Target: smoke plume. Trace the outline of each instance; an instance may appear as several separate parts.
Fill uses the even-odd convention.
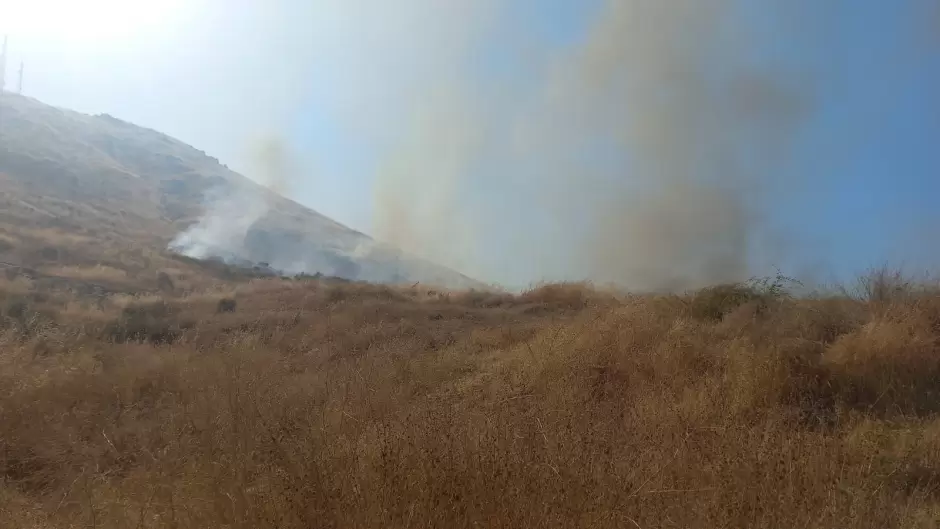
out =
[[[744,278],[774,263],[774,240],[781,238],[762,217],[763,208],[782,191],[800,186],[794,179],[784,186],[789,149],[814,104],[811,84],[785,66],[747,56],[755,38],[737,27],[740,4],[731,0],[607,0],[596,14],[584,39],[543,59],[543,78],[520,93],[474,101],[465,97],[435,98],[452,104],[409,138],[421,147],[403,146],[398,151],[409,163],[378,174],[376,230],[381,236],[431,258],[480,274],[492,275],[495,268],[529,263],[530,280],[584,278],[642,289],[683,288]],[[501,259],[482,262],[484,239],[501,239]],[[469,72],[459,94],[489,94],[484,86],[473,87]],[[466,189],[485,187],[484,197],[468,196]],[[516,196],[516,204],[500,204],[500,194]],[[536,219],[514,218],[513,207],[519,213]],[[435,94],[448,87],[436,84]]]
[[[286,193],[289,174],[289,161],[282,142],[278,138],[268,137],[259,140],[255,143],[251,159],[253,182],[236,179],[234,184],[211,189],[204,213],[197,222],[176,236],[169,246],[172,250],[191,257],[201,259],[213,257],[227,259],[243,258],[249,253],[245,242],[250,230],[270,212],[278,195]]]
[[[576,266],[592,279],[643,288],[679,288],[744,278],[754,270],[750,249],[757,239],[768,236],[759,214],[766,197],[761,194],[779,178],[787,147],[808,108],[809,94],[789,84],[783,72],[749,67],[733,23],[735,2],[724,0],[680,0],[669,2],[634,0],[608,1],[585,42],[574,53],[559,60],[534,118],[522,123],[519,142],[531,153],[541,147],[549,159],[540,172],[560,181],[551,185],[570,205],[565,211],[568,224],[587,217],[586,236],[569,242]],[[611,160],[605,164],[591,163],[606,149]],[[565,153],[565,159],[557,163],[552,152]]]
[[[836,172],[848,168],[864,138],[844,122],[857,118],[861,129],[873,130],[900,106],[881,105],[898,87],[895,76],[916,71],[928,53],[908,54],[899,34],[935,37],[936,0],[912,0],[905,14],[884,23],[894,39],[856,52],[858,25],[880,9],[855,10],[850,3],[803,0],[594,0],[572,9],[563,2],[531,2],[401,0],[393,3],[320,0],[287,17],[304,27],[306,57],[301,78],[308,97],[298,122],[316,122],[303,155],[334,162],[320,177],[329,190],[306,184],[298,200],[334,215],[351,224],[396,247],[486,281],[515,287],[542,280],[586,279],[644,290],[683,289],[785,270],[829,269],[827,243],[849,241],[799,223],[802,203],[827,208],[816,192],[822,187],[833,198],[852,185],[851,176],[836,182]],[[205,218],[176,241],[198,255],[214,245],[233,252],[244,246],[245,225],[254,225],[271,206],[258,196],[235,193],[217,199]],[[848,70],[858,76],[860,58],[878,52],[877,81],[863,88],[841,80]],[[579,30],[558,37],[558,20],[537,22],[537,15],[555,9],[588,14],[569,24]],[[339,253],[361,262],[374,248],[365,238]],[[871,224],[856,228],[856,240],[864,241]],[[286,239],[271,252],[296,246]],[[384,277],[377,267],[367,277]],[[290,254],[283,262],[302,262]],[[828,138],[826,130],[845,132]]]

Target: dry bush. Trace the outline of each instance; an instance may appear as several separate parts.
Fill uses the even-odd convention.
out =
[[[855,290],[851,294],[861,300],[873,305],[889,304],[896,301],[907,301],[921,285],[917,284],[908,278],[900,271],[883,267],[871,271],[857,280]]]
[[[133,304],[124,307],[119,318],[105,326],[103,333],[105,339],[116,343],[137,342],[147,342],[155,344],[168,344],[178,340],[183,331],[193,326],[192,322],[180,320],[177,316],[179,312],[178,308],[165,301],[161,300],[156,302]]]
[[[928,293],[883,300],[877,311],[867,301],[841,296],[796,298],[767,290],[741,300],[736,289],[714,289],[685,296],[612,296],[578,285],[548,285],[492,306],[370,285],[265,280],[238,287],[238,312],[217,314],[218,290],[181,299],[108,301],[129,340],[119,344],[64,321],[46,331],[46,354],[36,354],[37,342],[2,333],[0,343],[0,527],[192,528],[423,527],[680,527],[933,528],[940,519],[940,433],[938,351],[940,301]],[[172,346],[146,337],[152,326],[175,329]]]
[[[824,353],[824,363],[833,373],[846,401],[846,405],[867,410],[888,410],[899,415],[915,415],[940,411],[940,351],[937,333],[929,321],[921,321],[914,315],[898,320],[874,319],[853,333],[843,336]]]
[[[453,292],[446,295],[444,299],[449,302],[459,305],[480,308],[492,308],[512,304],[515,298],[510,294],[500,292],[470,289],[469,290]]]
[[[524,292],[517,298],[524,303],[551,304],[561,307],[576,309],[584,308],[591,298],[600,297],[592,285],[585,283],[558,283],[542,285]]]
[[[175,283],[169,274],[165,271],[160,271],[157,275],[157,287],[160,291],[168,294],[172,294],[176,289]]]
[[[689,313],[695,318],[719,321],[740,306],[757,301],[761,295],[753,288],[747,285],[739,284],[725,284],[705,288],[691,295],[688,306]]]
[[[235,312],[237,307],[237,301],[233,298],[223,298],[218,301],[217,306],[217,313]]]

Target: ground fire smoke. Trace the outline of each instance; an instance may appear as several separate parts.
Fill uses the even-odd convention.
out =
[[[317,3],[302,14],[317,23],[310,46],[316,59],[315,100],[346,151],[339,157],[354,160],[321,177],[339,187],[353,181],[348,192],[372,214],[372,226],[358,225],[381,241],[488,282],[517,286],[544,280],[592,280],[640,290],[683,289],[770,273],[778,266],[787,271],[828,268],[813,252],[822,244],[806,226],[794,229],[795,212],[824,183],[800,171],[822,159],[853,158],[848,142],[820,142],[818,117],[833,109],[833,93],[857,88],[834,83],[846,56],[856,57],[842,32],[853,11],[846,1],[768,0],[754,4],[732,0],[601,0],[591,5],[578,33],[560,40],[541,38],[525,18],[532,8],[487,0],[440,3],[429,0],[405,0],[387,5],[351,0]],[[249,223],[257,209],[228,196],[209,212],[238,211],[238,219],[210,214],[176,241],[198,250],[220,240],[223,247],[237,248],[243,223]],[[918,24],[907,35],[932,35],[930,1],[917,3],[924,16],[901,17],[891,24]],[[310,142],[309,154],[319,160],[334,146],[331,140]],[[298,198],[316,209],[317,201]]]
[[[642,288],[681,288],[745,278],[754,271],[753,243],[770,235],[759,216],[769,188],[776,187],[789,143],[811,106],[808,86],[792,84],[793,77],[773,68],[750,67],[739,40],[747,38],[733,25],[735,2],[726,0],[608,1],[587,38],[576,50],[557,60],[534,113],[521,126],[519,137],[524,153],[537,153],[541,178],[554,179],[542,199],[555,206],[568,202],[561,219],[571,225],[586,217],[586,236],[568,242],[575,267],[591,278]],[[605,152],[609,163],[591,163]]]
[[[247,182],[239,185],[222,187],[211,190],[207,198],[205,212],[196,223],[176,236],[170,244],[170,248],[185,255],[200,259],[213,257],[227,259],[247,256],[246,239],[250,230],[271,210],[276,197],[273,193],[284,194],[288,175],[288,162],[281,142],[270,138],[256,143],[252,159],[255,169],[252,175],[260,186]]]
[[[378,178],[376,231],[384,238],[451,265],[484,274],[486,269],[531,264],[532,281],[546,278],[590,279],[642,289],[683,288],[744,278],[775,259],[767,249],[776,235],[762,222],[761,211],[771,191],[779,188],[790,144],[813,105],[811,84],[776,63],[755,64],[748,52],[752,37],[735,26],[738,3],[728,0],[609,0],[599,9],[581,41],[542,58],[543,79],[510,96],[476,100],[466,94],[492,94],[483,87],[473,88],[473,75],[451,76],[434,86],[434,108],[418,105],[412,115],[425,116],[424,125],[404,140]],[[482,265],[478,256],[492,250],[492,239],[505,241],[498,250],[502,257]],[[499,204],[499,195],[514,195],[515,204]],[[451,59],[458,63],[467,52],[463,47]],[[781,21],[777,30],[798,32]],[[423,138],[425,150],[409,146]],[[442,111],[441,101],[453,105]]]

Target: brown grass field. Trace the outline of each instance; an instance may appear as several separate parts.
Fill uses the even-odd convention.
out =
[[[277,279],[228,282],[167,294],[106,293],[93,299],[16,276],[1,284],[3,324],[0,352],[0,527],[7,528],[510,528],[629,527],[640,528],[933,528],[940,519],[940,293],[880,272],[849,293],[792,297],[777,282],[722,286],[683,295],[617,295],[576,284],[548,285],[517,295]]]

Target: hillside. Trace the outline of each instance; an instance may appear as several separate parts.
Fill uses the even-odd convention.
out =
[[[447,283],[475,284],[456,273],[403,256],[230,172],[213,159],[168,137],[104,116],[85,116],[10,95],[6,100],[0,164],[0,529],[105,529],[508,528],[788,528],[932,529],[940,526],[940,290],[881,270],[838,292],[795,295],[783,277],[673,294],[623,294],[583,284],[549,284],[517,294],[411,285],[386,285],[318,277],[269,277],[268,266],[243,267],[166,252],[170,241],[207,253],[251,261],[274,255],[377,279],[449,278]],[[230,232],[177,237],[193,224],[210,233],[219,227],[202,221],[206,196],[212,205],[263,209],[264,214]],[[283,254],[283,245],[300,248],[297,254]]]
[[[120,239],[124,245],[141,246],[159,253],[188,228],[195,225],[194,235],[178,242],[175,249],[193,256],[266,263],[286,273],[315,273],[376,282],[425,283],[457,287],[480,286],[476,282],[452,270],[408,256],[279,195],[228,169],[211,156],[158,132],[139,127],[107,115],[92,116],[49,106],[30,98],[4,92],[0,102],[0,220],[9,224],[56,230],[79,237]],[[207,208],[226,217],[222,219],[204,219]],[[213,225],[224,227],[224,233],[213,233]],[[89,252],[88,261],[93,261],[98,252]],[[29,256],[18,255],[6,259],[23,259]]]
[[[777,283],[721,286],[682,296],[616,296],[581,285],[550,285],[516,296],[268,279],[171,298],[110,295],[97,301],[46,290],[23,278],[0,281],[0,527],[15,529],[91,528],[258,529],[378,527],[505,528],[793,528],[929,529],[940,523],[940,293],[883,274],[865,282],[857,294],[792,298]]]

